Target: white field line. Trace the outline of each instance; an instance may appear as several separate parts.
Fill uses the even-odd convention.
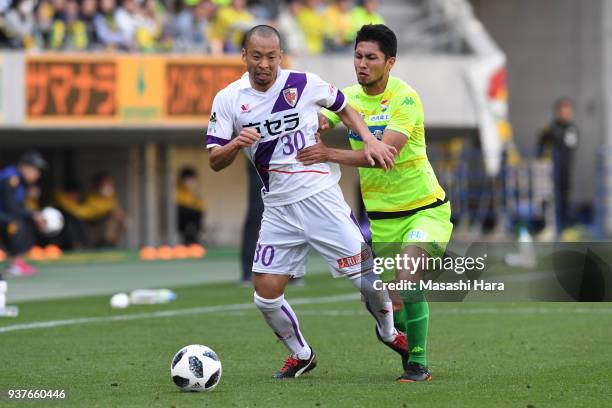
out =
[[[247,315],[256,311],[253,303],[243,303],[241,304],[234,304],[171,310],[110,316],[93,317],[35,322],[0,327],[0,334],[8,332],[34,329],[51,328],[96,323],[170,317],[199,314],[217,313],[221,312],[234,316]],[[570,313],[577,314],[612,314],[612,308],[560,307],[522,307],[517,303],[504,307],[471,308],[469,303],[463,303],[461,307],[431,311],[433,315],[460,315],[464,316],[471,315],[511,315],[566,314]],[[359,293],[342,295],[291,299],[290,304],[295,305],[313,305],[358,300]],[[298,310],[298,315],[327,316],[347,316],[368,315],[364,310]]]
[[[89,317],[72,319],[43,321],[11,325],[0,327],[0,334],[15,331],[79,325],[94,323],[121,321],[126,321],[151,318],[158,318],[171,317],[195,314],[201,314],[221,312],[245,310],[255,308],[254,303],[242,303],[240,304],[218,305],[215,306],[168,310],[152,312],[117,315],[111,316]],[[300,298],[292,299],[290,304],[297,305],[318,304],[339,302],[359,299],[359,293],[321,297]]]
[[[581,307],[571,308],[557,308],[539,307],[517,308],[513,307],[501,308],[470,308],[469,303],[462,303],[464,307],[431,311],[431,316],[459,315],[463,316],[474,315],[536,315],[540,314],[544,315],[559,314],[608,314],[612,315],[612,308],[601,308],[593,309]],[[360,315],[369,316],[366,310],[339,310],[335,309],[327,310],[306,310],[300,309],[296,311],[298,316],[358,316]],[[249,314],[249,311],[239,310],[227,312],[228,315],[237,316],[245,316]]]

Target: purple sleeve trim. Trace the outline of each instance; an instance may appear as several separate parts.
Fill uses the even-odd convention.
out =
[[[207,135],[206,144],[207,146],[211,145],[215,145],[224,146],[231,141],[226,139],[215,137],[216,136]]]
[[[345,97],[342,91],[338,90],[337,93],[335,101],[328,109],[334,112],[337,112],[343,108],[345,104]]]

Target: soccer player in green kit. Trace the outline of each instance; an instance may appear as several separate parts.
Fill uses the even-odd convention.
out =
[[[427,156],[424,129],[424,116],[421,101],[416,91],[400,79],[389,74],[396,60],[397,42],[395,34],[385,25],[364,25],[356,35],[354,62],[358,83],[343,90],[349,104],[360,113],[374,135],[397,150],[394,167],[388,172],[372,166],[365,156],[361,139],[349,129],[349,137],[352,150],[330,148],[321,143],[302,150],[297,157],[305,166],[326,161],[359,167],[360,183],[363,200],[369,217],[374,249],[378,256],[395,256],[385,253],[385,247],[400,247],[404,255],[420,258],[442,256],[450,238],[453,226],[450,221],[451,209],[445,193],[439,184]],[[432,377],[427,366],[427,341],[429,318],[428,304],[421,291],[404,291],[391,294],[394,306],[394,320],[397,329],[407,333],[409,356],[403,363],[405,372],[398,378],[399,382],[429,381]],[[383,281],[414,281],[423,275],[423,269],[415,271],[400,269],[383,272]],[[338,124],[340,119],[332,112],[322,110],[321,129]]]

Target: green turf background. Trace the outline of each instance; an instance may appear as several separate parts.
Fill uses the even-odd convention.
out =
[[[430,358],[433,382],[422,384],[398,384],[393,381],[401,372],[399,358],[375,340],[372,321],[356,298],[318,304],[295,305],[304,334],[319,356],[319,367],[298,380],[275,381],[270,378],[287,354],[285,348],[277,342],[254,306],[227,312],[195,313],[181,316],[140,318],[127,321],[108,321],[0,333],[0,388],[66,389],[68,400],[52,402],[17,402],[0,399],[0,406],[141,407],[530,407],[610,407],[612,399],[612,304],[471,302],[431,304]],[[47,297],[52,299],[33,301],[16,301],[22,311],[18,318],[0,318],[0,326],[85,317],[104,317],[219,305],[250,304],[253,290],[237,285],[238,264],[235,256],[224,254],[197,261],[143,263],[128,261],[43,265],[39,277],[9,280],[15,298]],[[217,389],[209,393],[181,393],[170,380],[169,365],[173,354],[186,344],[203,343],[216,350],[223,363],[223,377]],[[109,295],[78,296],[90,283],[89,293],[106,293],[138,286],[168,286],[176,289],[178,300],[168,305],[131,307],[122,311],[109,308]],[[306,286],[289,288],[287,299],[313,298],[354,293],[347,281],[330,279],[321,260],[312,260]]]

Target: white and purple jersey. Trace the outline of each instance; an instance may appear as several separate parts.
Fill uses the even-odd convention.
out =
[[[290,204],[304,199],[337,184],[340,178],[339,165],[331,163],[324,163],[308,166],[303,165],[295,158],[298,151],[316,143],[315,134],[318,128],[318,119],[317,114],[321,107],[337,112],[345,108],[346,100],[342,92],[332,85],[328,84],[315,74],[280,69],[275,83],[265,92],[259,92],[251,87],[248,73],[219,92],[215,97],[208,129],[206,144],[207,148],[225,145],[245,127],[254,127],[262,137],[252,146],[244,149],[245,153],[255,166],[263,182],[262,194],[265,205],[274,206]]]

